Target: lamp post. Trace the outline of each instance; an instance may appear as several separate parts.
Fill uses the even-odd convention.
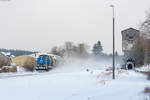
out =
[[[113,74],[112,78],[115,79],[115,54],[114,56],[115,50],[115,18],[114,14],[115,12],[115,8],[114,10],[115,6],[114,5],[110,5],[111,9],[112,7],[113,13]]]

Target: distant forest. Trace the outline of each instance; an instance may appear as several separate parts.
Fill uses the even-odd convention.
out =
[[[9,49],[0,48],[0,52],[7,52],[5,53],[10,52],[12,54],[10,55],[18,56],[25,55],[29,55],[34,53],[35,52],[25,50],[21,50]]]

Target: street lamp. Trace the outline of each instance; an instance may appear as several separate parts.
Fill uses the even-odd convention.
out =
[[[115,79],[115,54],[114,56],[115,48],[115,18],[114,14],[115,10],[114,11],[115,6],[114,5],[110,5],[111,9],[112,7],[113,13],[113,74],[112,78]]]

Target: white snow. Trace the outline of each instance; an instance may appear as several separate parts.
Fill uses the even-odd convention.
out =
[[[16,57],[9,52],[1,52],[2,54],[11,58],[12,58]]]
[[[146,76],[142,74],[134,72],[135,71],[119,70],[119,68],[116,72],[116,80],[112,80],[112,75],[111,71],[106,71],[106,66],[102,66],[102,62],[100,63],[94,63],[79,61],[81,62],[74,62],[77,64],[69,64],[62,66],[60,66],[50,71],[51,72],[39,73],[35,72],[30,75],[30,73],[20,77],[16,76],[12,77],[0,77],[0,99],[3,100],[143,100],[144,97],[143,92],[144,88],[150,85],[150,81],[146,80]],[[89,71],[85,70],[89,68]],[[11,75],[14,73],[10,73]],[[5,74],[0,74],[3,75]]]
[[[140,72],[150,72],[150,65],[145,65],[141,67],[134,69]]]
[[[41,55],[46,55],[53,56],[55,58],[60,58],[60,56],[48,53],[42,52],[39,53],[28,55],[34,58],[37,58]]]

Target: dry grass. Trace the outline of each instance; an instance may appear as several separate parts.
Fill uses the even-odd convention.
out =
[[[149,93],[150,95],[150,88],[148,87],[147,86],[144,90],[144,93]]]
[[[105,85],[107,81],[108,80],[102,80],[99,82],[103,85]]]
[[[128,71],[124,70],[119,70],[118,69],[117,74],[129,74]]]
[[[147,80],[150,80],[150,72],[138,72],[146,75],[147,75]]]
[[[14,63],[18,66],[22,66],[23,67],[28,71],[33,71],[36,66],[37,66],[36,61],[33,57],[28,56],[24,55],[25,56],[19,56],[12,59],[13,64]]]
[[[14,67],[10,66],[7,66],[3,67],[0,71],[0,73],[9,72],[17,72],[17,67],[15,65]]]
[[[108,71],[104,74],[107,75],[112,75],[112,71]]]

